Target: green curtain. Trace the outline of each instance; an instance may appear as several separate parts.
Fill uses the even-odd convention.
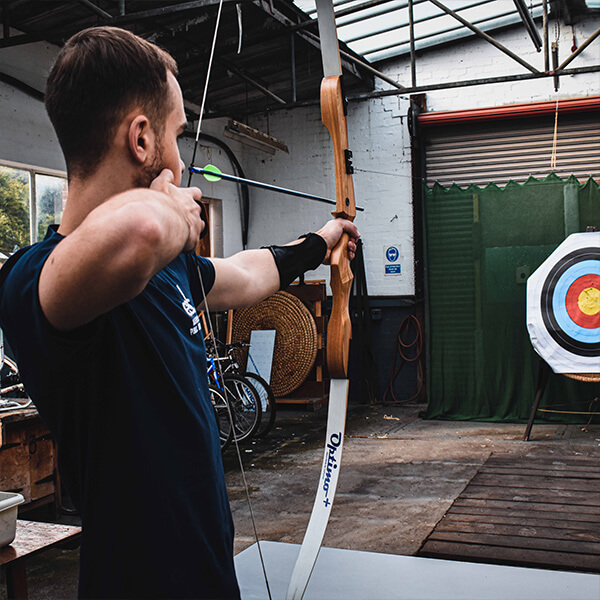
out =
[[[454,185],[447,189],[437,184],[425,191],[425,213],[428,304],[428,406],[425,417],[440,419],[521,422],[528,419],[533,401],[539,360],[531,345],[526,326],[526,280],[569,234],[586,230],[588,225],[600,229],[600,185],[591,179],[581,185],[574,176],[565,181],[552,174],[543,180],[531,178],[523,184],[509,182],[503,189],[492,183],[483,188],[472,185],[464,189]],[[549,422],[600,422],[597,416],[572,413],[599,412],[600,384],[578,382],[561,375],[551,374],[537,419]]]

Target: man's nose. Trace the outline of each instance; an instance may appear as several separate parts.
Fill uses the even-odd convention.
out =
[[[180,159],[180,170],[182,175],[185,169],[185,164],[181,158]]]

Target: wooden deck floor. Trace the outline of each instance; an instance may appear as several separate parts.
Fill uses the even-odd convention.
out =
[[[492,454],[427,538],[419,551],[420,556],[531,567],[592,572],[600,572],[600,465],[597,461],[582,457],[558,458],[554,456],[530,458],[518,458],[513,455]]]

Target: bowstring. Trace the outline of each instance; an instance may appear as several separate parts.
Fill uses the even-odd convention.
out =
[[[223,387],[229,422],[233,435],[233,439],[244,486],[245,493],[253,530],[269,600],[272,600],[272,596],[260,543],[246,476],[238,440],[235,431],[233,416],[227,396],[227,390],[224,380],[221,362],[216,360],[218,374]],[[222,12],[223,0],[220,0],[218,10],[205,83],[198,121],[191,163],[193,167],[197,151],[205,105],[219,27]],[[200,284],[204,307],[207,315],[208,326],[211,342],[218,359],[217,345],[206,293],[199,264],[197,262],[197,271]],[[192,172],[189,171],[188,188],[191,184]]]
[[[221,382],[226,402],[225,402],[231,429],[233,432],[233,440],[243,481],[246,498],[261,565],[267,590],[269,600],[272,600],[264,559],[261,548],[248,485],[238,440],[235,431],[233,415],[230,404],[228,400],[228,391],[225,385],[221,362],[218,358],[217,343],[207,298],[199,265],[197,263],[197,270],[203,299],[204,309],[206,311],[210,340],[217,356],[216,364],[219,378]]]
[[[199,113],[194,146],[191,163],[190,166],[194,166],[195,159],[199,141],[203,116],[205,108],[207,93],[212,67],[217,38],[223,6],[223,0],[220,0],[219,3],[215,27],[208,64],[206,77],[202,100]],[[190,170],[188,180],[188,188],[191,184],[192,172]]]

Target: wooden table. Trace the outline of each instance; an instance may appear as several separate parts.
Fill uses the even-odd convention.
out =
[[[19,513],[52,503],[58,508],[60,504],[60,487],[57,468],[55,444],[48,429],[44,424],[35,408],[29,408],[0,413],[0,480],[0,490],[20,493],[25,498],[25,503],[19,507]]]
[[[18,520],[15,540],[10,545],[0,549],[0,566],[4,566],[6,570],[7,588],[7,596],[9,600],[26,600],[28,596],[27,592],[26,563],[27,557],[46,550],[66,541],[75,541],[80,537],[81,527],[75,526],[30,521]]]

